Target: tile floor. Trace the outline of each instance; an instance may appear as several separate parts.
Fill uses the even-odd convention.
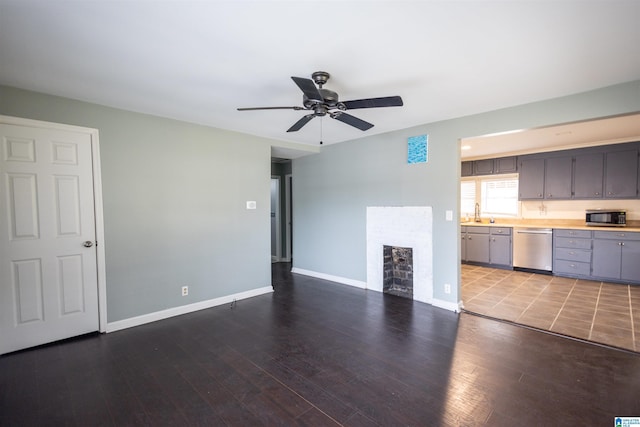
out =
[[[465,310],[534,327],[629,350],[640,352],[640,286],[627,285],[567,278],[525,272],[496,269],[462,264],[462,296]]]

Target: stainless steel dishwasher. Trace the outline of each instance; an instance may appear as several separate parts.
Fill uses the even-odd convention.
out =
[[[552,271],[552,229],[546,228],[514,228],[513,245],[513,264],[514,268],[521,268],[548,271]]]

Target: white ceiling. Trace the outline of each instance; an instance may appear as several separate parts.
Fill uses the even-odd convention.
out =
[[[621,143],[633,141],[640,141],[640,113],[619,116],[531,129],[516,130],[497,134],[461,139],[461,157],[465,160],[470,160],[502,156],[526,154],[600,145]]]
[[[569,0],[543,1],[340,1],[336,0],[260,1],[150,1],[0,0],[0,84],[292,142],[317,146],[320,139],[329,144],[418,125],[590,90],[640,78],[640,0],[585,1]],[[236,107],[301,105],[301,92],[289,77],[307,77],[321,69],[333,75],[325,87],[338,92],[342,100],[401,95],[405,106],[351,111],[353,115],[376,124],[366,133],[329,118],[315,119],[296,134],[285,131],[306,112],[285,110],[238,112]]]

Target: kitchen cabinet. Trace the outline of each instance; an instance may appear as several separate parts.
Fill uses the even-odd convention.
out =
[[[507,227],[492,227],[490,231],[489,252],[489,263],[493,265],[499,265],[511,267],[512,265],[512,251],[511,228]]]
[[[573,172],[573,183],[574,181],[573,197],[577,199],[598,199],[603,197],[604,158],[604,153],[592,153],[588,154],[579,154],[575,156]]]
[[[544,182],[545,160],[542,158],[537,158],[533,159],[522,159],[519,163],[519,199],[522,200],[543,199],[544,195]]]
[[[545,159],[544,192],[544,199],[570,199],[572,194],[572,171],[573,161],[572,157],[568,156],[566,157],[554,157]]]
[[[627,281],[636,283],[640,282],[640,233],[636,232],[612,231],[595,231],[593,242],[593,254],[592,277],[597,278]]]
[[[638,189],[638,150],[633,150],[606,152],[604,182],[605,189],[604,198],[636,198]]]
[[[552,270],[555,275],[575,277],[589,277],[591,273],[592,249],[592,232],[588,230],[558,229],[553,229],[553,266]]]
[[[461,261],[506,267],[512,266],[511,227],[466,226],[461,226]]]
[[[504,174],[517,172],[517,156],[506,157],[493,159],[487,159],[472,161],[463,161],[461,164],[461,176],[463,177],[481,175]]]
[[[462,226],[461,229],[461,247],[460,245],[461,251],[461,261],[464,262],[467,260],[466,250],[467,228],[466,226]]]
[[[473,162],[471,161],[466,161],[461,163],[461,176],[463,177],[472,176],[473,174]]]
[[[517,172],[517,159],[514,155],[510,157],[506,157],[500,158],[495,159],[494,165],[496,174],[514,173]]]
[[[494,173],[494,159],[487,159],[483,160],[478,160],[473,162],[474,168],[474,175],[488,175]]]
[[[488,264],[489,262],[489,227],[467,227],[466,240],[466,261],[471,262],[483,263]]]

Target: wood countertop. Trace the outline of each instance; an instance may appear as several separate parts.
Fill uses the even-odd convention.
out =
[[[549,219],[537,220],[496,219],[495,223],[490,223],[488,219],[482,219],[481,223],[472,221],[466,222],[460,221],[460,226],[470,226],[474,227],[478,226],[501,227],[518,227],[568,229],[575,229],[597,231],[615,231],[640,232],[640,221],[632,221],[625,227],[591,226],[586,226],[584,221],[578,220]]]

